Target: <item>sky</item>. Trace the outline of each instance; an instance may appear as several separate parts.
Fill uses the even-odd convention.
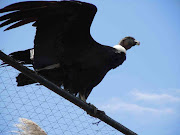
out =
[[[141,135],[150,135],[154,134],[159,135],[176,135],[180,134],[180,64],[179,60],[180,56],[179,52],[180,48],[179,41],[180,43],[180,15],[180,0],[174,0],[127,0],[81,0],[85,2],[90,2],[97,6],[98,10],[91,27],[91,33],[93,38],[98,42],[105,45],[114,46],[125,36],[132,36],[141,42],[141,46],[136,46],[127,51],[127,59],[121,66],[109,72],[100,84],[94,88],[87,101],[93,104],[113,118],[137,133]],[[6,28],[0,28],[0,50],[2,50],[8,54],[15,51],[28,49],[33,47],[33,42],[36,29],[29,24],[6,32],[2,31]],[[13,3],[21,1],[19,0],[8,0],[4,1],[0,1],[0,8]]]

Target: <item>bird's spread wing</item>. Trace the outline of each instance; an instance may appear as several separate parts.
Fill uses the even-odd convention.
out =
[[[6,30],[12,29],[31,22],[35,22],[34,26],[38,27],[37,28],[35,39],[35,44],[34,48],[35,50],[35,54],[34,61],[35,67],[39,68],[48,65],[58,63],[56,62],[60,60],[66,64],[70,63],[79,57],[81,53],[85,52],[89,48],[95,43],[90,34],[90,27],[94,17],[97,10],[96,6],[88,3],[76,1],[28,1],[26,2],[21,2],[10,5],[2,9],[0,9],[0,13],[8,12],[11,11],[11,12],[0,17],[0,21],[4,21],[0,25],[2,27],[11,24]]]
[[[91,13],[86,15],[88,16],[87,17],[91,18],[90,14],[92,13],[92,16],[94,16],[97,10],[95,6],[91,4],[83,2],[73,1],[58,1],[60,2],[54,1],[28,1],[24,2],[21,2],[10,5],[0,9],[0,13],[4,13],[6,12],[13,11],[10,13],[0,17],[0,21],[4,21],[5,20],[0,26],[1,27],[15,22],[17,22],[6,29],[7,30],[18,27],[25,24],[32,22],[37,21],[39,17],[44,15],[45,16],[52,14],[56,14],[57,11],[57,15],[60,14],[64,16],[67,14],[73,11],[73,9],[78,8],[80,8],[81,12],[85,11],[86,8],[89,10],[91,10]],[[91,9],[88,9],[89,6]],[[86,13],[87,12],[83,13],[86,14]],[[83,10],[82,8],[83,6]],[[85,17],[84,19],[86,19]]]
[[[11,13],[5,15],[0,17],[0,21],[5,21],[0,26],[1,27],[15,22],[17,22],[6,29],[4,30],[7,30],[18,27],[25,24],[32,22],[37,21],[39,15],[41,15],[44,9],[45,10],[48,6],[53,5],[57,2],[52,2],[38,1],[34,1],[32,2],[21,2],[17,3],[7,6],[2,9],[0,9],[0,13],[2,13],[12,11]]]

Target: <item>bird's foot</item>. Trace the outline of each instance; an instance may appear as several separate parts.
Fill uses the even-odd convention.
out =
[[[97,110],[99,109],[92,104],[90,103],[87,104],[93,108],[93,111],[90,113],[87,112],[88,114],[94,117],[96,117],[97,113],[105,114],[105,112],[100,110]]]
[[[94,104],[89,103],[87,104],[93,108],[93,112],[89,115],[94,116],[98,113],[97,112],[98,108],[93,105]]]

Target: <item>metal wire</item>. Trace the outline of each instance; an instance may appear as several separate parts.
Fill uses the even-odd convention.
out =
[[[23,102],[22,101],[24,110],[20,110],[21,107],[16,106],[15,104],[15,110],[19,113],[18,117],[21,113],[27,114],[30,119],[33,116],[28,113],[26,113],[30,111],[26,108],[27,105],[31,106],[30,112],[32,110],[36,112],[34,115],[41,114],[39,119],[41,119],[41,120],[45,119],[47,120],[47,124],[59,123],[55,126],[53,125],[48,132],[55,131],[55,129],[61,129],[65,127],[66,124],[68,129],[65,133],[64,129],[62,134],[66,134],[67,131],[69,135],[69,128],[74,130],[71,134],[74,134],[75,130],[79,135],[82,132],[86,131],[86,132],[82,134],[93,134],[95,133],[90,133],[96,131],[95,135],[96,134],[101,131],[99,129],[97,130],[92,130],[87,132],[85,129],[89,129],[89,124],[88,122],[86,126],[84,123],[86,123],[86,120],[81,121],[80,119],[83,115],[76,114],[76,113],[72,115],[76,117],[74,118],[70,118],[71,124],[67,124],[68,118],[64,118],[64,114],[63,113],[61,117],[53,115],[56,110],[57,105],[64,103],[62,102],[64,101],[55,102],[55,106],[49,105],[49,104],[52,100],[56,101],[54,97],[56,95],[56,99],[60,99],[58,95],[62,96],[63,97],[69,101],[73,103],[84,110],[89,114],[96,118],[98,118],[121,132],[127,135],[137,135],[137,134],[127,128],[100,111],[99,110],[94,115],[94,108],[67,92],[67,91],[63,90],[55,85],[51,82],[40,76],[31,70],[27,68],[22,66],[16,62],[10,57],[6,55],[1,51],[0,52],[0,59],[7,63],[18,70],[46,87],[47,87],[46,92],[51,92],[47,89],[49,89],[56,93],[55,95],[51,96],[52,97],[53,97],[50,102],[49,96],[43,99],[42,98],[44,93],[41,89],[42,86],[38,86],[34,87],[33,88],[31,84],[32,90],[36,89],[41,90],[41,92],[43,93],[38,96],[39,95],[35,92],[38,91],[36,90],[30,93],[36,97],[33,96],[27,97],[29,102]],[[15,87],[15,84],[8,82],[8,84],[13,84],[13,89],[16,89],[11,91],[15,94],[8,93],[7,95],[12,95],[9,100],[14,103],[18,101],[13,101],[14,97],[19,96],[18,100],[23,100],[19,94],[19,90],[18,92],[16,91],[17,87]],[[63,105],[67,107],[60,109],[59,108],[58,112],[66,112],[65,116],[69,113],[76,112],[71,109],[76,110],[77,107],[68,107],[68,105]],[[38,100],[40,99],[44,100],[44,102],[41,101],[39,105],[34,106],[34,104],[38,104],[33,100]],[[3,92],[7,92],[6,84],[5,86],[6,81],[4,80],[1,82],[3,83],[5,88]],[[59,126],[60,124],[58,118],[59,119],[60,119],[63,118],[65,122],[61,123],[64,126]],[[81,129],[77,128],[77,124],[76,123],[83,124]],[[8,112],[8,117],[11,113],[11,110],[10,112],[8,108],[6,112],[7,114]],[[40,105],[44,109],[38,109]],[[91,124],[95,126],[99,125],[101,124],[92,124],[93,122]],[[23,89],[23,92],[26,91],[22,86],[21,89]],[[2,108],[7,108],[7,104]],[[85,112],[81,110],[81,114]],[[80,120],[76,121],[77,117]],[[7,78],[13,78],[9,76],[8,76]],[[44,103],[46,103],[45,107],[44,105],[43,107]],[[43,114],[45,114],[44,115],[43,119],[42,118]],[[58,134],[60,134],[60,131],[58,131]],[[9,79],[7,80],[11,80],[13,79]],[[9,93],[9,89],[8,87],[8,91]],[[48,115],[46,114],[48,111]],[[3,79],[5,78],[4,76]],[[28,91],[29,93],[29,88]],[[7,124],[6,122],[5,125]],[[73,126],[70,125],[72,124]]]

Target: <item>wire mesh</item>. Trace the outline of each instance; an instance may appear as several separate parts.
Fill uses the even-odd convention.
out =
[[[12,131],[17,131],[18,129],[13,125],[17,123],[19,118],[26,118],[31,120],[35,122],[49,135],[117,135],[121,134],[121,133],[105,123],[101,121],[86,114],[86,112],[82,110],[78,107],[48,89],[43,86],[35,84],[21,87],[17,87],[16,80],[16,76],[18,75],[19,71],[9,66],[10,67],[4,67],[0,68],[0,135],[13,135]]]

